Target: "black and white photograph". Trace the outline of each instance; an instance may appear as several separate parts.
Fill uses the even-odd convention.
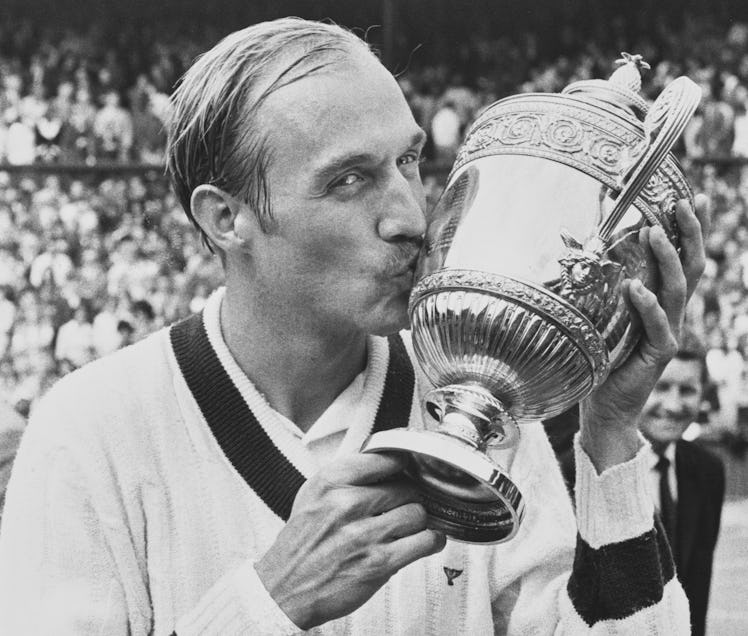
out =
[[[748,631],[748,5],[740,0],[212,0],[3,0],[0,4],[0,634],[13,636],[745,636]]]

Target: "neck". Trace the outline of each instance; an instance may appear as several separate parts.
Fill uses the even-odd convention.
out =
[[[665,453],[671,442],[665,442],[650,440],[650,444],[653,450],[656,454],[661,455]]]
[[[366,334],[327,326],[316,329],[304,321],[301,311],[274,311],[261,301],[256,302],[236,294],[230,294],[228,287],[221,308],[220,324],[225,342],[240,367],[274,409],[295,423],[305,433],[338,396],[366,366]]]

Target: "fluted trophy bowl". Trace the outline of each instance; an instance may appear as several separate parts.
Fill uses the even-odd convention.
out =
[[[655,266],[639,238],[641,228],[660,224],[674,245],[679,248],[675,201],[694,198],[681,168],[670,151],[698,104],[701,90],[684,76],[670,83],[650,108],[639,94],[641,57],[624,54],[621,67],[610,79],[574,83],[561,94],[522,94],[498,101],[481,114],[467,134],[442,195],[431,215],[409,305],[413,346],[419,365],[434,387],[423,398],[425,428],[377,432],[364,444],[364,452],[398,451],[409,455],[408,471],[420,488],[432,525],[457,540],[492,544],[513,538],[521,525],[525,502],[503,466],[518,442],[523,423],[556,416],[589,395],[631,352],[641,335],[640,323],[630,311],[621,288],[626,279],[640,279],[649,289],[658,286]]]

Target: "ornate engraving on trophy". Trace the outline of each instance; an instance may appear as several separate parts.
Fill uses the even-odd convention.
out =
[[[575,301],[588,294],[600,295],[609,293],[613,285],[617,283],[623,269],[622,265],[606,259],[599,245],[586,246],[579,242],[566,231],[562,231],[561,237],[568,251],[564,257],[560,259],[562,285],[558,293],[564,298]]]

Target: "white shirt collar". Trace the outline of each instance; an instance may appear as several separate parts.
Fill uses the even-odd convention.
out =
[[[332,436],[344,433],[355,423],[356,427],[353,444],[360,444],[372,428],[384,386],[388,357],[388,348],[386,339],[372,336],[367,339],[367,366],[335,400],[305,433],[290,419],[273,409],[241,369],[226,345],[220,326],[220,309],[225,293],[225,287],[219,287],[208,299],[204,308],[204,323],[213,349],[237,388],[260,420],[268,423],[265,417],[269,416],[306,446]]]
[[[650,467],[654,470],[655,467],[659,460],[660,455],[653,450],[651,444],[647,444],[646,451],[648,455]],[[669,443],[663,454],[669,461],[672,468],[675,463],[675,443]]]

